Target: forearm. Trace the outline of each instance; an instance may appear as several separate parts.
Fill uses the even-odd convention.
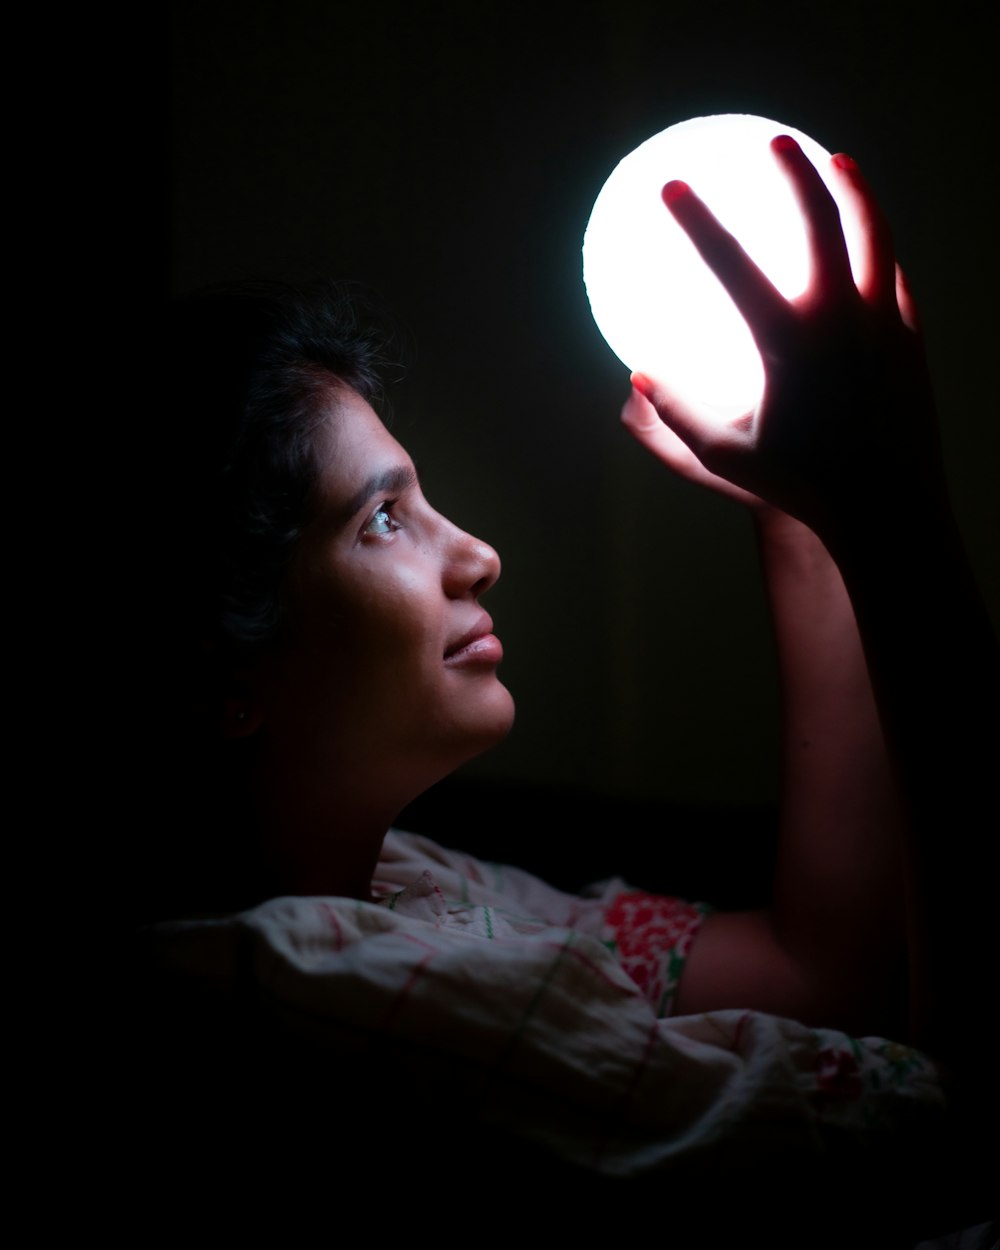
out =
[[[905,1025],[903,885],[899,849],[899,811],[853,609],[837,567],[815,533],[785,513],[757,505],[755,515],[776,638],[783,707],[783,770],[779,843],[772,904],[765,912],[717,914],[707,920],[693,951],[678,997],[679,1011],[697,1011],[723,1006],[747,1006],[857,1033],[899,1034]]]
[[[783,709],[783,768],[779,849],[770,919],[777,939],[807,970],[826,1009],[855,1029],[888,1031],[899,1025],[888,990],[901,969],[904,946],[903,896],[899,838],[900,815],[854,612],[839,571],[821,541],[801,523],[771,508],[755,514],[777,645]]]

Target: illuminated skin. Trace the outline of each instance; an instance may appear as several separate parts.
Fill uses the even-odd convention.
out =
[[[503,651],[479,599],[496,582],[501,568],[496,552],[437,513],[423,497],[411,460],[365,401],[348,389],[337,390],[319,450],[321,470],[309,522],[299,542],[288,584],[288,627],[283,645],[256,671],[253,728],[259,739],[259,785],[266,826],[272,827],[271,868],[286,889],[366,895],[385,830],[406,803],[466,760],[501,741],[512,725],[514,701],[495,673]]]
[[[991,874],[980,870],[984,814],[993,811],[1000,677],[994,640],[948,505],[929,383],[913,304],[895,262],[889,228],[854,161],[837,155],[832,162],[863,223],[864,249],[859,282],[852,278],[836,209],[826,188],[793,140],[782,136],[771,147],[797,197],[810,238],[811,283],[800,300],[785,301],[685,183],[667,184],[663,200],[740,308],[765,361],[766,386],[758,407],[725,428],[654,380],[637,374],[623,418],[635,436],[674,469],[750,501],[766,501],[761,523],[778,627],[786,683],[805,682],[808,696],[786,690],[786,703],[813,718],[806,736],[826,733],[826,762],[814,760],[788,789],[775,901],[770,912],[717,918],[698,941],[682,988],[684,1008],[801,1005],[807,1018],[845,1001],[835,986],[863,970],[864,948],[839,949],[846,931],[873,925],[873,913],[903,894],[910,977],[912,1037],[946,1063],[978,1101],[997,1093],[988,975],[1000,960]],[[856,697],[834,710],[835,685],[815,687],[817,660],[810,661],[809,594],[795,604],[789,563],[802,556],[832,599],[841,626],[818,640],[844,669]],[[887,800],[887,772],[863,747],[873,725],[857,675],[852,606],[892,767],[899,808]],[[868,797],[855,803],[843,839],[817,802],[852,756],[856,763],[844,791],[861,782]],[[896,822],[901,836],[902,873],[894,875],[884,854]],[[849,601],[835,587],[819,541],[836,561]],[[865,823],[876,845],[874,874],[867,872]],[[878,994],[878,977],[866,984],[869,1012]],[[869,882],[858,898],[854,877],[859,867]]]

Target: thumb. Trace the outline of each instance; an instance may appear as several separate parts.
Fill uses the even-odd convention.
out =
[[[662,420],[652,402],[633,385],[621,412],[621,422],[637,442],[674,470],[683,474],[690,465],[699,463],[694,454],[669,425]]]
[[[635,392],[646,402],[640,405],[639,399],[627,402],[622,414],[622,420],[639,440],[647,443],[655,437],[655,427],[661,428],[660,422],[676,435],[699,459],[710,446],[718,445],[722,432],[717,415],[710,407],[691,402],[663,383],[640,372],[632,372],[631,382]]]

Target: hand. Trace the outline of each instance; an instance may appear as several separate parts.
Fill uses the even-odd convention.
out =
[[[706,471],[822,530],[833,516],[883,499],[929,492],[943,496],[929,383],[913,304],[894,259],[889,227],[854,161],[844,155],[832,158],[837,177],[842,181],[861,222],[864,245],[858,284],[853,277],[836,205],[815,169],[792,139],[782,135],[770,145],[800,204],[809,240],[812,276],[806,293],[788,302],[685,183],[673,182],[664,187],[663,201],[727,290],[747,322],[765,364],[764,394],[754,410],[722,428],[702,410],[673,394],[660,382],[635,373],[632,384],[652,403],[664,423],[692,452]],[[683,462],[667,439],[654,435],[642,415],[625,421],[643,442],[683,474]]]
[[[639,391],[633,387],[621,413],[622,422],[635,439],[679,476],[741,503],[756,511],[767,507],[759,497],[708,470],[693,452],[671,428],[662,421],[652,403]],[[660,394],[666,393],[661,386]]]
[[[633,387],[621,413],[621,420],[635,439],[679,476],[744,505],[752,513],[760,539],[765,544],[777,540],[786,549],[792,543],[800,554],[809,553],[810,562],[815,562],[816,552],[821,553],[820,558],[829,561],[828,557],[810,529],[788,514],[766,502],[758,496],[709,471],[673,430],[662,421],[651,403]]]

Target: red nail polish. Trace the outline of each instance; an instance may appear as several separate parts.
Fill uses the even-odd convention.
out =
[[[690,188],[688,184],[680,180],[672,180],[663,187],[661,193],[661,198],[665,204],[677,201],[685,195],[690,194]]]
[[[782,152],[799,150],[799,146],[795,140],[789,135],[778,135],[771,142],[772,150]]]
[[[833,163],[839,168],[846,171],[853,171],[858,169],[857,163],[850,156],[845,153],[838,153],[832,156]]]

